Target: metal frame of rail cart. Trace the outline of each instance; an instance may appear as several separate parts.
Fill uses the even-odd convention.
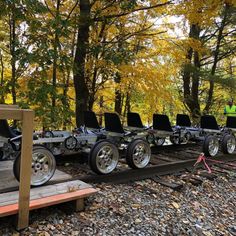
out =
[[[119,159],[119,150],[126,150],[126,160],[128,165],[132,168],[137,169],[146,167],[150,160],[151,156],[151,151],[148,143],[146,142],[145,137],[141,132],[137,132],[125,130],[122,125],[119,116],[115,113],[104,113],[105,123],[105,127],[103,130],[98,124],[95,113],[91,112],[87,112],[87,118],[90,117],[90,119],[85,119],[85,124],[86,128],[91,132],[95,133],[99,138],[98,142],[93,146],[90,152],[89,157],[89,162],[92,170],[99,174],[104,173],[109,173],[115,169],[118,163]]]

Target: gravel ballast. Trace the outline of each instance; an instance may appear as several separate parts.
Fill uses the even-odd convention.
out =
[[[0,218],[0,236],[17,235],[37,235],[41,236],[78,235],[136,235],[140,236],[157,235],[204,235],[208,236],[213,235],[236,235],[236,210],[235,206],[236,200],[236,180],[234,175],[230,176],[219,176],[213,181],[205,180],[202,185],[196,186],[185,183],[184,188],[180,191],[174,191],[149,179],[128,184],[111,185],[107,184],[96,185],[95,187],[100,190],[97,194],[87,199],[86,204],[85,211],[77,213],[67,204],[47,208],[33,211],[30,215],[30,226],[19,234],[12,225],[14,217]],[[171,181],[179,181],[177,177],[167,176],[166,179],[171,179]]]

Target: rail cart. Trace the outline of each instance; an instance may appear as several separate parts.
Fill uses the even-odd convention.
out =
[[[220,147],[221,147],[222,152],[226,154],[230,154],[234,152],[236,144],[235,137],[234,135],[236,131],[236,117],[227,117],[226,126],[222,128],[218,125],[216,120],[214,116],[210,115],[205,115],[201,117],[200,122],[200,127],[191,127],[191,123],[189,118],[187,115],[179,114],[177,116],[177,123],[181,128],[186,130],[187,133],[190,140],[197,141],[203,141],[203,151],[206,156],[210,156],[212,157],[216,156],[219,151]]]
[[[139,114],[137,113],[131,112],[127,114],[127,123],[129,128],[136,129],[142,129],[146,130],[147,135],[146,136],[147,141],[151,144],[153,144],[157,146],[159,146],[163,145],[167,137],[168,138],[169,138],[172,143],[175,144],[180,144],[188,141],[189,132],[185,131],[187,130],[182,128],[178,126],[172,127],[169,120],[168,116],[159,114],[154,114],[153,117],[153,126],[149,127],[144,127]]]
[[[98,123],[96,116],[94,112],[85,112],[85,122],[86,132],[90,132],[97,135],[98,139],[90,151],[89,156],[89,162],[91,169],[95,172],[99,174],[109,173],[115,169],[118,163],[119,159],[119,150],[125,150],[125,155],[127,163],[131,168],[137,169],[146,167],[150,160],[151,156],[151,152],[149,144],[145,141],[145,135],[141,132],[136,130],[136,131],[125,130],[122,125],[119,116],[115,113],[104,113],[105,123],[105,128],[101,128]]]

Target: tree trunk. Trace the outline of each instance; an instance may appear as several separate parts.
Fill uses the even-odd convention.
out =
[[[15,104],[16,104],[16,66],[16,28],[15,10],[15,3],[13,2],[11,6],[11,10],[9,22],[10,30],[10,44],[11,62],[11,71],[12,75],[11,80],[11,85],[12,103]]]
[[[96,85],[98,77],[99,71],[98,65],[97,65],[99,57],[99,50],[96,50],[93,56],[94,60],[94,65],[93,70],[92,74],[93,73],[91,81],[91,87],[89,97],[88,105],[88,109],[91,110],[93,109],[93,105],[96,99],[96,94],[97,90]],[[103,21],[102,23],[100,32],[99,32],[97,41],[100,43],[101,43],[103,39],[106,26],[106,21]],[[96,25],[93,27],[98,27],[98,25]]]
[[[104,100],[103,96],[100,96],[99,105],[101,111],[103,111],[104,105]],[[99,120],[98,121],[100,126],[102,127],[103,119],[103,115],[101,112],[99,115]]]
[[[57,0],[56,11],[55,22],[56,20],[55,31],[53,46],[53,63],[52,80],[52,99],[51,116],[51,123],[54,123],[55,121],[55,114],[56,100],[56,96],[57,90],[56,92],[57,82],[57,68],[58,54],[59,38],[58,31],[59,23],[60,5],[61,5],[60,0]]]
[[[86,75],[85,66],[86,60],[87,50],[89,46],[89,34],[90,18],[90,14],[91,8],[89,0],[80,0],[80,15],[78,21],[78,33],[76,46],[76,50],[74,60],[74,64],[73,69],[74,75],[73,79],[74,79],[75,94],[76,104],[76,121],[77,127],[81,126],[84,122],[83,110],[84,111],[88,109],[88,104],[89,92],[86,81]]]
[[[97,74],[98,71],[96,67],[95,66],[92,79],[92,83],[91,90],[89,96],[88,106],[88,110],[90,110],[91,111],[93,107],[93,105],[95,101],[96,88]]]
[[[124,117],[125,117],[127,113],[131,112],[130,96],[130,92],[129,90],[126,94],[126,98],[124,111],[123,115],[124,113]]]
[[[187,62],[184,67],[183,72],[183,81],[184,97],[184,101],[191,114],[191,115],[194,120],[198,118],[199,118],[200,114],[201,114],[199,102],[199,76],[200,64],[199,53],[191,48],[189,48],[186,55]],[[189,37],[192,38],[199,40],[200,33],[200,29],[198,25],[192,24],[190,27]],[[193,66],[194,70],[191,68]]]
[[[201,114],[199,100],[199,74],[200,66],[199,53],[196,51],[194,51],[194,65],[195,69],[192,76],[192,90],[191,113],[193,120],[194,120],[199,118]]]
[[[183,80],[184,96],[184,100],[187,105],[189,104],[189,100],[191,100],[190,94],[191,90],[190,92],[190,86],[191,74],[190,69],[192,57],[193,52],[192,48],[190,48],[187,53],[186,58],[188,61],[189,62],[184,65],[183,74]]]
[[[228,15],[229,5],[226,4],[224,9],[224,13],[223,18],[220,25],[218,34],[217,39],[216,47],[214,53],[213,51],[214,59],[213,64],[211,70],[210,85],[208,93],[208,96],[205,108],[204,109],[204,113],[209,113],[209,111],[212,105],[213,96],[214,88],[214,81],[213,77],[215,74],[219,57],[221,42],[223,38],[223,31],[225,27],[226,23],[226,20]]]
[[[115,79],[114,80],[118,87],[115,90],[115,110],[114,108],[115,112],[117,112],[120,116],[122,112],[122,95],[121,91],[119,87],[121,81],[121,77],[118,71],[115,75]]]
[[[0,56],[1,72],[0,85],[1,89],[0,94],[0,103],[4,104],[5,103],[4,90],[3,88],[4,84],[4,66],[3,57],[0,49]]]

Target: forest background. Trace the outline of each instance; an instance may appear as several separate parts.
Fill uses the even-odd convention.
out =
[[[102,125],[102,114],[107,111],[117,112],[123,119],[129,111],[139,112],[145,124],[151,124],[153,113],[167,114],[173,122],[177,113],[188,113],[196,123],[201,114],[212,114],[217,116],[218,120],[225,121],[222,115],[225,104],[230,97],[235,98],[236,76],[236,2],[232,0],[177,0],[173,1],[141,0],[0,0],[0,103],[17,104],[23,108],[31,108],[35,110],[37,127],[53,129],[79,127],[83,122],[83,110],[93,110],[99,115],[99,121]]]

